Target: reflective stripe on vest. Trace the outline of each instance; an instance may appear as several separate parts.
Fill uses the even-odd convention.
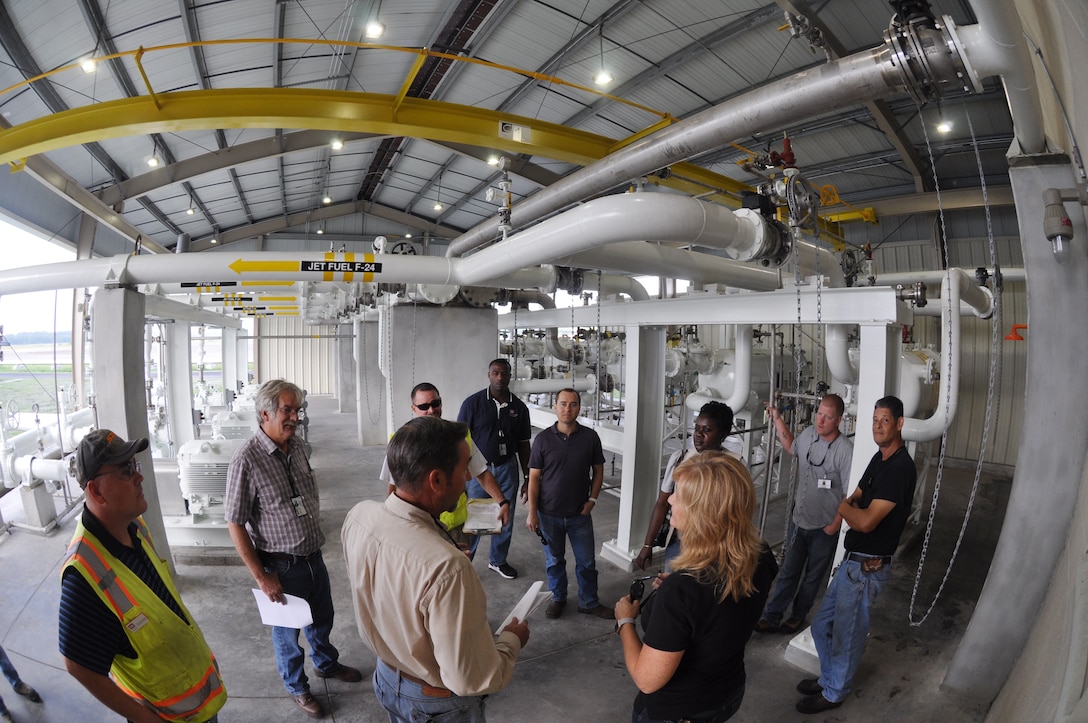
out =
[[[155,704],[147,700],[137,692],[129,689],[115,679],[114,683],[131,697],[135,698],[159,715],[170,719],[185,720],[189,717],[194,715],[217,695],[223,688],[221,679],[218,674],[218,665],[213,656],[212,665],[207,670],[202,681],[188,691]]]

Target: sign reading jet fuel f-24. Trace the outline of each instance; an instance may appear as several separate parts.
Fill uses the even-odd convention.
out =
[[[382,262],[366,261],[351,261],[344,260],[340,261],[300,261],[300,271],[308,272],[337,273],[380,273],[382,269]]]

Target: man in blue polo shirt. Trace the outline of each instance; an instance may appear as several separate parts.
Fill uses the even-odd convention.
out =
[[[508,360],[500,358],[489,363],[489,387],[464,399],[457,420],[469,425],[472,439],[487,461],[488,467],[498,482],[505,499],[509,501],[509,518],[498,535],[492,535],[488,567],[506,579],[517,578],[517,570],[507,562],[512,533],[512,526],[519,485],[519,458],[521,471],[527,479],[530,448],[531,429],[528,407],[509,390],[511,368]],[[491,497],[475,477],[467,483],[468,497],[475,499],[487,499]],[[480,539],[477,535],[470,548],[470,554],[474,555]]]
[[[559,618],[566,604],[567,578],[565,556],[566,538],[570,538],[578,584],[579,612],[614,620],[613,610],[599,603],[592,514],[603,483],[604,458],[601,441],[595,430],[579,425],[580,395],[572,388],[558,391],[554,408],[558,422],[537,435],[530,454],[527,528],[541,534],[545,551],[547,577],[552,597],[545,614],[549,618]]]

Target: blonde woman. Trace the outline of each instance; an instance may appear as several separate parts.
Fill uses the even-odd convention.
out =
[[[615,611],[626,667],[641,692],[635,697],[632,723],[654,723],[684,719],[704,723],[727,721],[740,707],[745,688],[744,649],[767,598],[778,565],[752,523],[756,495],[748,471],[740,461],[723,452],[707,451],[680,464],[672,474],[677,486],[669,501],[672,508],[672,524],[683,536],[682,552],[673,562],[674,573],[665,577],[642,613],[645,640],[640,640],[634,621],[641,604],[627,596],[616,602]]]

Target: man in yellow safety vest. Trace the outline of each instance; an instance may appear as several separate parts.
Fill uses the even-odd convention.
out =
[[[88,433],[75,452],[78,482],[85,492],[85,508],[68,550],[63,568],[59,617],[59,644],[68,672],[108,708],[134,722],[170,720],[196,723],[215,722],[228,697],[215,659],[194,619],[183,603],[165,561],[159,557],[141,516],[147,509],[137,455],[148,448],[147,438],[127,442],[109,430],[99,429]]]

